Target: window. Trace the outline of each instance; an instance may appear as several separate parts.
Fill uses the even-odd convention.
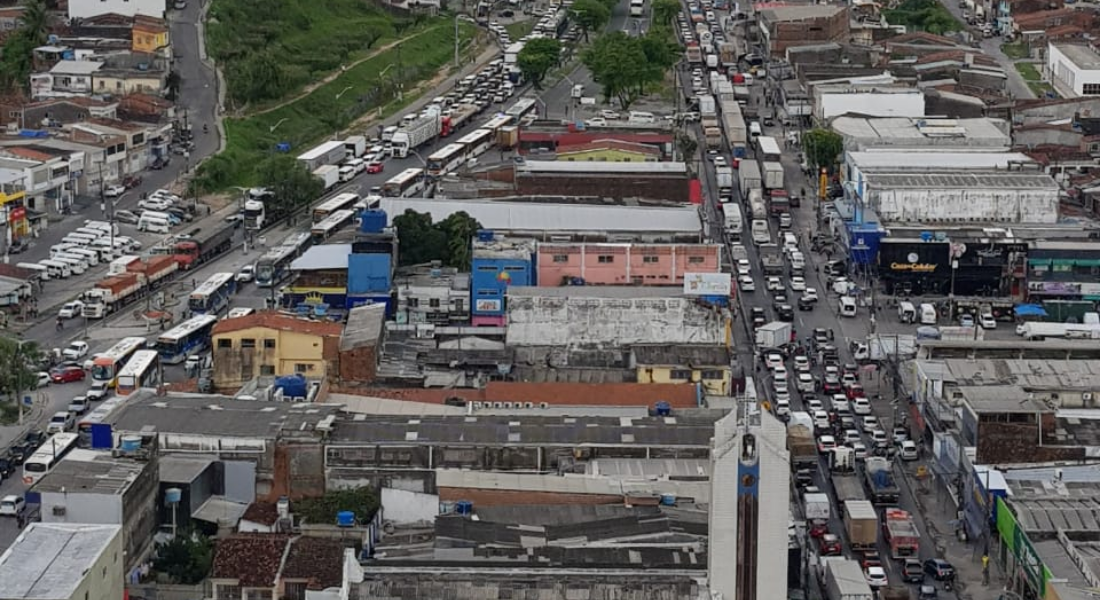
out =
[[[724,373],[719,370],[707,370],[702,372],[702,378],[706,380],[720,380],[724,379]]]
[[[218,600],[239,599],[241,595],[239,585],[223,584],[216,585],[215,596]]]
[[[1100,84],[1091,83],[1083,84],[1083,95],[1100,95]]]
[[[429,299],[429,307],[432,308],[439,308],[440,306],[440,299],[438,298],[433,298]]]
[[[273,597],[273,590],[269,589],[249,589],[245,591],[245,600],[271,600]]]
[[[300,373],[310,372],[314,370],[314,365],[305,363],[297,363],[295,366],[295,372]]]
[[[417,308],[419,305],[419,299],[415,297],[410,297],[406,299],[407,306],[411,308]]]
[[[688,259],[688,263],[691,264],[701,264],[704,262],[704,258],[700,256],[689,256]]]
[[[614,256],[608,255],[598,255],[598,263],[603,264],[610,264],[614,262]]]
[[[643,263],[650,264],[655,264],[659,263],[659,257],[654,255],[643,256]]]
[[[564,263],[568,262],[568,255],[561,254],[553,255],[553,263]]]
[[[477,270],[480,272],[496,272],[497,268],[492,265],[480,265]]]
[[[275,349],[276,347],[276,340],[274,339],[264,339],[264,348],[267,349]]]
[[[227,349],[232,347],[232,340],[225,338],[219,338],[217,341],[217,347],[220,349]]]
[[[252,349],[256,347],[256,340],[249,338],[241,338],[241,349]]]
[[[670,374],[670,378],[674,380],[691,380],[691,371],[682,369],[673,369]]]
[[[273,365],[260,365],[260,375],[265,376],[271,376],[275,375],[275,369]]]

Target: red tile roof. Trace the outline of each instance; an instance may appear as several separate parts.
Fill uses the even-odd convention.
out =
[[[265,328],[296,332],[324,337],[338,337],[344,332],[341,324],[328,321],[315,321],[270,311],[263,311],[236,318],[219,320],[213,330],[213,336],[253,328]]]
[[[256,501],[248,506],[241,519],[256,523],[269,526],[274,525],[278,519],[278,510],[276,504],[268,502]]]
[[[40,161],[46,161],[51,160],[54,156],[39,151],[28,148],[14,146],[12,147],[5,148],[5,152],[13,156],[13,157]]]
[[[410,401],[439,404],[450,398],[461,398],[468,401],[532,402],[536,404],[546,402],[552,406],[652,406],[659,401],[666,401],[674,408],[692,408],[697,406],[695,386],[687,384],[600,383],[596,384],[547,382],[543,383],[509,382],[491,382],[483,389],[374,388],[358,391],[362,395]]]
[[[285,551],[290,541],[289,536],[278,534],[237,534],[217,542],[211,573],[212,579],[238,579],[240,587],[275,587]]]
[[[294,540],[282,572],[282,579],[308,580],[307,588],[311,590],[323,590],[329,588],[340,587],[343,581],[343,559],[345,546],[341,540],[309,537],[302,536]]]
[[[976,51],[972,52],[964,50],[948,50],[946,51],[933,53],[918,58],[916,64],[925,64],[943,61],[954,61],[963,62],[968,54],[973,57],[974,64],[983,64],[987,66],[997,66],[998,64],[995,59]]]

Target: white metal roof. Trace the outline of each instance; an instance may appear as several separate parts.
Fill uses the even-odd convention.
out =
[[[875,170],[888,169],[906,171],[930,169],[943,170],[985,169],[1004,169],[1008,167],[1009,162],[1030,164],[1035,162],[1025,154],[1017,152],[954,152],[905,150],[905,151],[879,151],[852,151],[848,155],[848,161],[862,170],[875,169]]]
[[[96,61],[84,60],[61,60],[50,69],[50,73],[57,74],[88,75],[95,73],[103,67],[104,63]]]
[[[322,244],[324,245],[313,246],[291,264],[292,271],[347,268],[348,257],[351,253],[352,244]],[[399,212],[390,212],[389,215],[402,214]]]
[[[436,223],[462,210],[481,223],[483,228],[500,231],[547,231],[676,232],[698,233],[702,226],[697,209],[691,206],[675,207],[652,207],[546,204],[542,203],[383,198],[382,207],[388,214],[391,226],[393,218],[408,209],[430,213]],[[650,165],[660,163],[644,163]]]
[[[37,599],[70,598],[76,591],[80,583],[115,537],[119,536],[121,527],[117,525],[104,525],[53,523],[31,523],[0,558],[0,581],[2,585],[2,597],[10,599]]]

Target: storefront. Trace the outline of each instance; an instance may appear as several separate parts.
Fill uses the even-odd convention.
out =
[[[1027,249],[1027,243],[952,239],[925,241],[918,239],[896,239],[886,238],[881,241],[879,256],[879,274],[888,292],[902,295],[961,296],[1002,298],[1022,296],[1024,272],[1022,262]]]
[[[888,294],[905,295],[947,295],[950,291],[951,272],[949,256],[949,244],[942,242],[923,242],[919,240],[907,240],[884,238],[880,243],[878,268],[879,276]]]
[[[1040,303],[1047,300],[1088,301],[1093,302],[1100,301],[1100,244],[1083,242],[1037,242],[1027,258],[1027,294],[1029,302]]]
[[[1003,497],[997,497],[996,502],[996,526],[1000,540],[1000,553],[990,558],[999,561],[1002,571],[1008,575],[1005,588],[1020,595],[1026,600],[1042,599],[1045,595],[1047,582],[1051,577],[1051,573],[1041,560],[1038,554]]]

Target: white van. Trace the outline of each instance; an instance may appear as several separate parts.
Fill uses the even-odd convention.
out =
[[[935,307],[929,303],[922,303],[919,308],[920,312],[920,323],[923,325],[935,325],[937,321],[937,313]]]
[[[95,229],[105,233],[108,235],[119,235],[119,229],[117,223],[112,223],[104,221],[90,220],[85,221],[85,228]]]
[[[169,221],[162,218],[143,214],[137,225],[139,230],[154,233],[169,233],[171,229]]]
[[[74,244],[62,243],[50,247],[49,254],[51,259],[57,256],[69,253],[70,249],[82,247]]]
[[[70,272],[74,275],[82,275],[86,270],[86,266],[84,262],[70,255],[60,255],[55,257],[51,258],[52,261],[68,265]]]
[[[360,173],[364,171],[366,167],[366,162],[361,158],[353,158],[345,161],[344,166],[352,167],[354,169],[356,174]],[[382,151],[381,147],[378,151]]]
[[[83,234],[71,233],[62,238],[62,242],[76,245],[85,246],[90,245],[96,239]]]
[[[770,230],[767,221],[761,219],[757,219],[752,221],[751,229],[753,242],[758,245],[762,244],[766,244],[771,242]]]
[[[142,246],[141,243],[128,236],[120,236],[115,238],[116,242],[120,243],[122,248],[127,252],[132,252],[140,250]]]
[[[854,298],[847,296],[842,296],[840,299],[840,313],[842,317],[855,317],[857,313],[857,305]]]
[[[651,112],[637,111],[631,111],[629,114],[629,122],[644,124],[652,124],[656,122],[656,118]]]
[[[101,260],[100,253],[97,251],[87,248],[74,248],[69,250],[69,253],[73,255],[84,257],[90,267],[97,266]]]
[[[916,309],[912,303],[907,301],[903,301],[898,303],[898,317],[900,322],[904,324],[911,324],[916,322],[917,318],[917,314]]]
[[[71,270],[68,264],[51,260],[41,260],[38,264],[45,266],[51,279],[63,279],[71,276]]]
[[[40,280],[44,281],[50,279],[48,269],[46,266],[38,263],[16,263],[17,267],[29,270],[35,272]]]
[[[756,121],[751,121],[749,127],[750,139],[754,140],[762,135],[762,130],[760,124]]]
[[[798,242],[797,238],[794,233],[788,231],[783,233],[783,244],[784,250],[789,253],[793,251],[798,251]]]
[[[803,254],[799,251],[792,251],[789,255],[789,260],[792,271],[801,272],[805,269],[805,259]]]
[[[356,173],[354,166],[346,165],[341,167],[340,166],[338,173],[340,182],[349,182],[355,177]]]
[[[109,257],[116,258],[122,256],[125,252],[124,245],[116,239],[112,245],[112,241],[108,238],[104,237],[92,244],[90,247],[102,253],[106,253]]]

